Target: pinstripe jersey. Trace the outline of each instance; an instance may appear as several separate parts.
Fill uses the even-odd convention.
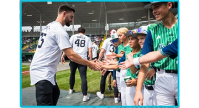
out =
[[[150,78],[152,79],[147,80],[147,77],[144,81],[144,85],[154,85],[155,83],[156,78],[156,74],[155,74]],[[149,71],[152,67],[150,65]]]
[[[135,74],[131,73],[131,71],[129,67],[127,70],[127,74],[125,75],[130,76],[132,77],[130,78],[137,78],[140,67],[141,66],[135,66],[136,69],[138,69],[136,73]],[[140,51],[136,53],[133,57],[134,58],[140,57],[141,53],[141,49]],[[127,58],[126,57],[126,59],[127,59]]]
[[[156,51],[160,50],[166,46],[170,44],[178,38],[178,22],[176,22],[176,24],[170,29],[166,28],[162,23],[162,22],[157,25],[157,26],[150,30],[151,32],[152,37],[153,41],[153,45],[154,51]],[[168,57],[166,58],[165,58],[154,63],[154,66],[158,68],[160,68],[166,70],[176,70],[177,72],[178,68],[177,59],[178,59],[177,57],[174,59],[172,59]]]

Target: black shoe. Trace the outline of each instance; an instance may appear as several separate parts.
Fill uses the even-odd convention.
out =
[[[112,90],[111,86],[108,86],[108,90],[111,91]]]

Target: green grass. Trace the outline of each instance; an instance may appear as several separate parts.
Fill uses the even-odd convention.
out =
[[[29,66],[25,65],[22,65],[22,71],[25,71],[29,70]]]
[[[97,91],[100,91],[100,86],[101,72],[97,71],[94,71],[88,68],[87,71],[87,79],[88,89],[88,93],[95,94],[96,94]],[[70,71],[71,70],[67,70],[63,71],[57,72],[56,77],[58,85],[61,90],[66,90],[68,91],[70,87],[69,85]],[[75,92],[81,92],[81,79],[77,68],[75,79],[75,83],[74,88]],[[31,87],[30,84],[30,78],[29,74],[24,74],[26,75],[22,75],[22,88]],[[105,92],[105,96],[109,96],[112,97],[114,96],[113,89],[112,91],[108,91],[107,84],[106,85]]]

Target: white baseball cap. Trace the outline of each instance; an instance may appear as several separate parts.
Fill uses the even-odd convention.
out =
[[[115,29],[112,29],[110,32],[111,40],[115,39],[119,38],[118,37],[117,33]]]

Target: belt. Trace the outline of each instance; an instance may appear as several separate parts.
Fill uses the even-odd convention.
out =
[[[149,90],[154,90],[153,86],[149,86],[145,85],[145,88]]]
[[[177,74],[178,72],[179,71],[171,70],[165,70],[165,73],[173,73]],[[161,70],[160,69],[160,68],[156,68],[156,72]]]
[[[166,73],[173,73],[177,74],[178,72],[179,71],[169,70],[165,70]]]

